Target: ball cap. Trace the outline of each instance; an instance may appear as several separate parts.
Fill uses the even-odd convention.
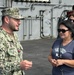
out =
[[[6,8],[1,11],[2,12],[2,16],[7,16],[17,19],[24,19],[24,17],[19,14],[19,8]]]

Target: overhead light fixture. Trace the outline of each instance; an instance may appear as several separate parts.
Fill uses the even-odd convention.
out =
[[[12,1],[19,2],[30,2],[41,3],[50,3],[50,0],[14,0]]]

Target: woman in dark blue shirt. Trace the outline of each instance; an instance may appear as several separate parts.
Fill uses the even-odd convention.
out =
[[[48,57],[49,62],[51,63],[53,67],[52,70],[52,75],[74,75],[74,24],[69,20],[68,20],[61,22],[59,25],[58,33],[59,33],[60,38],[56,39],[56,40],[52,46],[52,50],[51,48],[50,53]]]

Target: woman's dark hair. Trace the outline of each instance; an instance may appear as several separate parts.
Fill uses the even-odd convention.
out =
[[[62,25],[63,25],[69,29],[72,33],[72,35],[71,35],[74,40],[74,23],[72,22],[70,22],[72,21],[68,19],[68,20],[63,21],[60,23],[59,24],[59,28],[61,24]]]

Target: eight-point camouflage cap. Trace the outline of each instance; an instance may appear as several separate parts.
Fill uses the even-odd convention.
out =
[[[24,19],[24,17],[22,17],[19,13],[19,8],[5,8],[7,9],[3,9],[2,12],[2,16],[9,16],[16,19]]]

